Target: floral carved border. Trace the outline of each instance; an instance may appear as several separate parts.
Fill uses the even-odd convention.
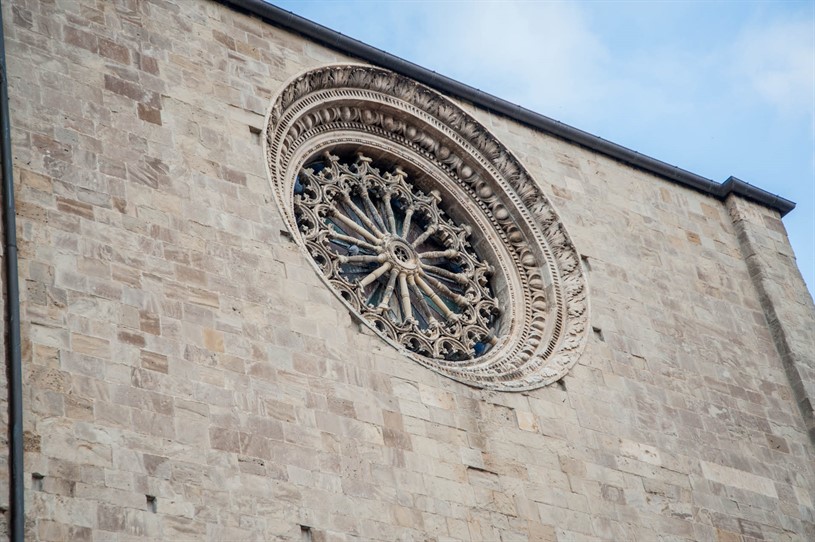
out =
[[[560,379],[576,363],[585,344],[588,325],[587,286],[578,254],[554,209],[532,177],[506,147],[460,107],[438,93],[410,79],[379,68],[356,65],[338,65],[315,69],[296,78],[274,99],[268,117],[265,144],[268,170],[274,196],[286,223],[304,251],[306,247],[298,234],[293,208],[293,190],[296,174],[309,158],[336,145],[350,143],[391,155],[398,162],[415,164],[480,223],[488,226],[472,234],[483,236],[485,246],[491,246],[495,266],[503,272],[504,320],[498,342],[488,354],[462,363],[425,357],[408,351],[378,331],[383,338],[420,363],[456,380],[475,386],[506,391],[522,391],[540,387]]]

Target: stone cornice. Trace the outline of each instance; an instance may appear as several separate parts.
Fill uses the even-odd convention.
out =
[[[732,177],[722,184],[645,155],[519,106],[427,69],[337,32],[261,0],[215,0],[225,5],[258,17],[269,23],[301,34],[328,47],[406,76],[444,93],[458,97],[490,111],[501,114],[546,133],[586,148],[681,185],[688,187],[721,200],[732,194],[740,196],[775,210],[783,217],[796,207],[794,202]]]

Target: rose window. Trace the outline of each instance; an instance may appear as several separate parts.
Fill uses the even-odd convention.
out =
[[[468,241],[472,229],[467,225],[460,225],[444,214],[441,195],[436,189],[426,194],[414,186],[403,169],[397,166],[391,171],[380,172],[368,157],[360,154],[352,164],[326,152],[322,159],[311,162],[301,169],[294,185],[294,207],[297,223],[308,250],[334,288],[367,320],[388,337],[420,355],[451,361],[465,360],[484,355],[497,340],[493,332],[500,310],[490,286],[491,267],[480,258]]]
[[[403,354],[427,368],[469,385],[505,391],[531,390],[558,380],[576,363],[584,345],[588,326],[587,288],[579,256],[559,218],[539,184],[512,153],[477,120],[452,101],[406,77],[373,66],[335,65],[310,70],[283,86],[271,106],[264,140],[270,184],[283,223],[321,278],[356,318]],[[347,364],[358,361],[354,351],[345,356]],[[526,149],[534,159],[535,147]]]

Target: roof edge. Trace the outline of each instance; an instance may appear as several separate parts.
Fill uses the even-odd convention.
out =
[[[795,208],[795,203],[731,176],[721,184],[678,167],[648,156],[507,101],[388,53],[261,0],[215,0],[236,10],[256,16],[267,22],[301,34],[334,49],[414,79],[441,92],[453,95],[486,109],[506,116],[541,131],[615,159],[721,200],[732,194],[738,195],[778,211],[782,217]]]

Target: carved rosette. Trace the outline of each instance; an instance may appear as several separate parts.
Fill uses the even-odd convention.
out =
[[[506,391],[524,391],[559,380],[576,362],[585,344],[588,318],[587,287],[578,254],[550,203],[517,159],[479,123],[450,100],[408,78],[378,68],[356,65],[327,66],[305,73],[287,85],[272,103],[266,133],[267,164],[274,196],[289,229],[334,293],[381,337],[423,365],[468,385]]]

